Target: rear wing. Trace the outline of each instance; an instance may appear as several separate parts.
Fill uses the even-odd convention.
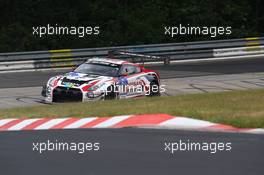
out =
[[[127,58],[132,62],[142,63],[144,64],[146,62],[164,62],[165,65],[169,65],[170,63],[170,57],[164,56],[157,56],[144,54],[131,52],[118,50],[112,50],[108,52],[108,57],[111,58]],[[117,57],[118,56],[120,57]]]

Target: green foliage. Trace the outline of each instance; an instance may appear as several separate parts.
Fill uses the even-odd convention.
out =
[[[0,0],[0,12],[1,16],[0,21],[0,52],[24,51],[35,50],[42,50],[66,48],[79,48],[142,44],[204,40],[210,40],[211,38],[207,36],[179,36],[172,38],[168,36],[164,35],[164,26],[169,26],[183,24],[189,24],[195,26],[232,26],[232,35],[228,36],[220,36],[213,39],[238,38],[256,36],[260,36],[264,30],[264,16],[261,11],[263,6],[263,2],[259,0],[225,0],[221,1],[217,0],[203,0],[199,1],[181,0],[147,0],[143,1],[139,0],[102,0],[98,1],[94,0],[74,0],[64,1],[42,0],[29,0],[25,1],[17,0],[8,1]],[[76,36],[46,36],[41,38],[32,35],[32,26],[46,26],[46,24],[68,26],[100,26],[100,36],[87,36],[83,38],[79,38]]]

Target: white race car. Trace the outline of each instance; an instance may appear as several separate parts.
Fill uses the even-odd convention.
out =
[[[158,73],[152,70],[145,69],[144,67],[138,64],[133,63],[126,61],[116,59],[100,58],[93,58],[88,60],[84,63],[77,67],[75,70],[68,73],[50,78],[45,86],[43,86],[42,94],[45,98],[45,102],[72,101],[89,101],[98,100],[115,99],[130,98],[142,96],[160,96],[160,78]]]

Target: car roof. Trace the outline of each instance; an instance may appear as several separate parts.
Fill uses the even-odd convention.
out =
[[[96,57],[94,58],[89,59],[85,62],[87,63],[96,62],[101,63],[99,62],[106,63],[110,63],[120,65],[127,63],[125,64],[130,64],[137,65],[130,62],[118,59],[103,58]]]

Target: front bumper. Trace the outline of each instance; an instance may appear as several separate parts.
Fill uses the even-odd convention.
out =
[[[80,89],[72,88],[60,87],[56,87],[53,91],[53,100],[54,102],[65,101],[83,101],[83,94],[81,90]]]
[[[90,92],[85,92],[78,88],[72,88],[60,86],[53,88],[55,89],[50,89],[45,86],[44,86],[41,94],[45,97],[45,101],[48,102],[68,102],[95,101],[104,99],[104,93],[98,92],[88,91]]]

